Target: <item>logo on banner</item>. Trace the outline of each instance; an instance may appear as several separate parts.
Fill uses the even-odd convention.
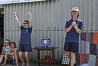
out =
[[[44,0],[0,0],[0,4],[5,4],[18,3],[25,2],[29,2],[42,1],[46,1]]]

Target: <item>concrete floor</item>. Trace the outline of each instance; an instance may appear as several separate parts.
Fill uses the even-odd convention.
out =
[[[38,66],[37,63],[30,63],[30,66]],[[17,65],[7,64],[4,66],[15,66]],[[61,65],[55,64],[54,66],[63,66]],[[44,66],[53,66],[51,65],[41,65]],[[21,66],[21,63],[19,63],[19,66]],[[2,66],[1,64],[0,66]]]

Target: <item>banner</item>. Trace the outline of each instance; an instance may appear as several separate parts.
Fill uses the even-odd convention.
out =
[[[42,1],[47,1],[45,0],[0,0],[0,4],[7,4],[16,3],[29,2]]]

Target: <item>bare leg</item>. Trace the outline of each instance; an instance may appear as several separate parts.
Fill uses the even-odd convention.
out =
[[[71,66],[75,66],[74,65],[76,62],[76,57],[75,53],[71,52]]]
[[[7,60],[7,56],[8,54],[6,52],[4,62],[2,65],[5,65]]]
[[[71,58],[71,52],[67,52],[67,54],[69,58],[70,60]]]
[[[28,52],[25,52],[25,56],[27,64],[27,66],[29,66],[29,57]]]
[[[2,63],[4,56],[2,55],[0,55],[0,65]]]
[[[67,52],[68,57],[70,60],[71,62],[71,52]],[[70,66],[70,61],[69,64]]]
[[[15,54],[16,66],[18,66],[18,57],[16,52]]]
[[[25,64],[25,62],[22,55],[22,52],[19,52],[19,57],[22,62],[22,66],[26,65]]]

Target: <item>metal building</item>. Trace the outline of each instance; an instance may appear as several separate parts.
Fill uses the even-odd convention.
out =
[[[98,18],[97,19],[98,15],[98,12],[97,14],[98,8],[98,0],[49,0],[41,2],[24,3],[12,4],[0,5],[0,8],[4,8],[4,39],[8,38],[9,40],[14,41],[17,43],[17,47],[19,42],[20,36],[20,31],[16,21],[12,15],[13,12],[16,12],[19,19],[22,24],[25,19],[29,19],[28,15],[27,17],[27,12],[32,12],[33,16],[33,29],[31,37],[32,43],[32,47],[36,46],[41,45],[41,39],[44,37],[49,37],[51,40],[51,45],[53,45],[59,48],[57,49],[56,50],[55,55],[55,59],[59,62],[61,62],[63,53],[65,51],[63,51],[65,35],[64,29],[65,23],[66,20],[70,19],[71,16],[70,15],[71,8],[76,6],[77,7],[80,9],[80,19],[82,19],[84,23],[84,31],[98,31],[98,22],[97,24]],[[32,50],[34,51],[30,54],[30,57],[34,60],[36,60],[36,51]],[[42,51],[41,58],[42,59],[43,59],[45,55],[49,55],[50,53],[49,51],[47,54],[47,52],[43,54],[43,52]]]

